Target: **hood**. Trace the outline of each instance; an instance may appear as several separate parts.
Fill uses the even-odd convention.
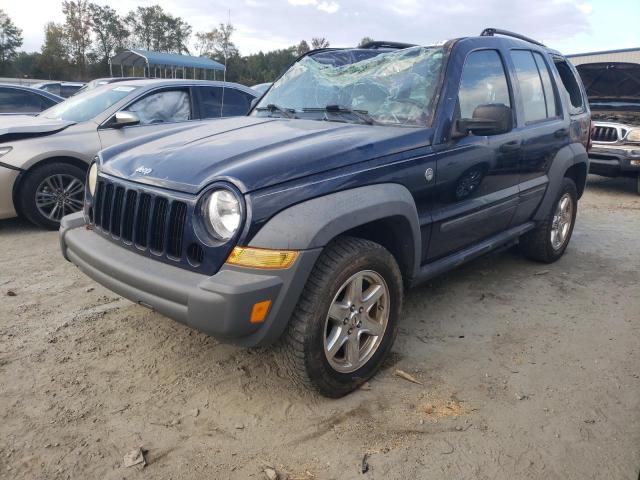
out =
[[[235,117],[212,121],[169,135],[149,137],[147,141],[125,148],[108,149],[101,153],[102,161],[101,169],[104,173],[159,187],[195,194],[214,181],[224,180],[232,182],[244,193],[269,186],[379,157],[427,146],[432,132],[425,128],[411,128],[278,118]]]
[[[608,62],[606,63],[595,63],[581,64],[576,67],[580,75],[587,92],[588,97],[590,101],[599,100],[614,100],[640,101],[640,64]]]
[[[15,140],[47,135],[56,133],[74,124],[74,122],[52,119],[48,119],[41,116],[13,115],[5,117],[0,115],[0,143]]]

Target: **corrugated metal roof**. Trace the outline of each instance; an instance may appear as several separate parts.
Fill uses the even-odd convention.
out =
[[[221,71],[225,69],[224,65],[205,57],[198,57],[168,53],[151,51],[136,49],[129,49],[118,53],[110,59],[112,65],[138,66],[140,67],[149,65],[154,66],[166,66],[192,68],[198,68],[210,70],[219,70]]]

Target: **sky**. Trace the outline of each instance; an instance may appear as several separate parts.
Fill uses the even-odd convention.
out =
[[[109,0],[94,0],[95,4],[108,4],[123,15],[135,7],[159,4],[172,15],[181,17],[192,25],[194,31],[208,31],[229,17],[236,30],[233,39],[242,55],[288,47],[310,37],[325,36],[336,47],[356,45],[362,37],[368,36],[378,40],[398,41],[425,45],[461,36],[477,35],[484,27],[495,27],[515,31],[536,39],[566,54],[634,47],[640,47],[640,0],[402,0],[375,1],[371,0]],[[43,26],[48,21],[63,22],[60,0],[0,0],[0,6],[23,31],[24,43],[22,48],[27,51],[39,51],[43,40]]]

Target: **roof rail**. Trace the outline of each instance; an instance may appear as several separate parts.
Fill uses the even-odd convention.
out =
[[[359,48],[368,49],[389,48],[402,49],[406,48],[415,47],[415,44],[411,44],[398,42],[378,41],[372,41],[364,44],[358,47]]]
[[[542,43],[537,41],[523,35],[505,30],[494,28],[486,28],[481,32],[480,36],[489,36],[500,35],[507,36],[515,38],[535,44],[541,46],[546,46]]]

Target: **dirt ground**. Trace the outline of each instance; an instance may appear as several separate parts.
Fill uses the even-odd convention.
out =
[[[0,222],[0,477],[10,479],[68,478],[77,479],[264,479],[267,467],[290,479],[638,479],[640,466],[640,201],[630,180],[593,177],[579,207],[578,220],[570,247],[562,260],[550,266],[530,263],[513,252],[497,253],[476,261],[408,293],[399,335],[391,359],[366,389],[339,400],[328,400],[296,389],[279,373],[273,349],[248,350],[226,345],[127,301],[99,286],[61,258],[56,232],[45,232],[15,220]],[[138,446],[146,450],[147,466],[123,467],[124,456]],[[423,383],[413,384],[393,374],[401,368]]]

